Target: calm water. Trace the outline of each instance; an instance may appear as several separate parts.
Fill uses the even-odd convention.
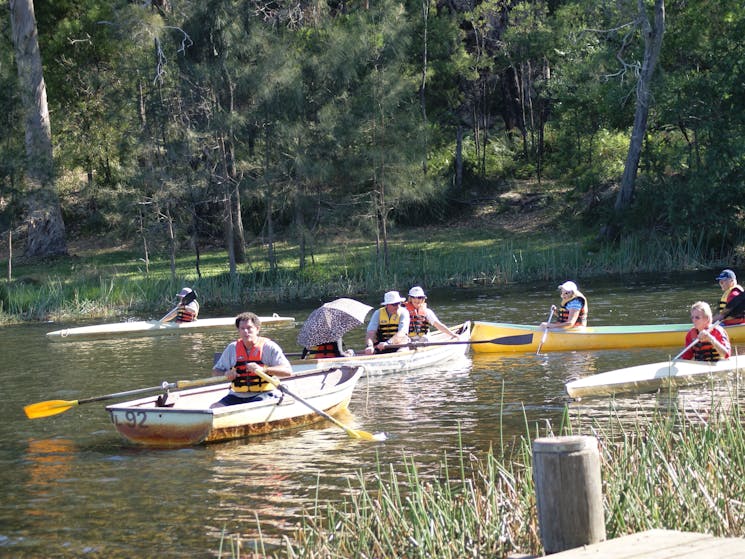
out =
[[[86,404],[52,417],[28,421],[21,410],[24,404],[51,399],[76,399],[157,385],[164,381],[209,377],[213,355],[232,339],[230,332],[62,343],[47,343],[44,333],[73,324],[7,326],[0,334],[2,402],[0,413],[0,480],[4,497],[0,503],[0,557],[215,557],[223,532],[249,539],[257,535],[259,522],[265,541],[272,543],[291,533],[304,509],[312,508],[315,499],[341,499],[360,472],[374,473],[377,460],[401,469],[404,459],[414,458],[423,476],[434,472],[446,454],[454,456],[459,445],[480,457],[503,437],[509,440],[524,433],[525,416],[531,425],[557,424],[567,401],[563,387],[567,379],[612,369],[666,359],[681,348],[515,355],[478,354],[431,370],[361,380],[344,421],[353,427],[390,436],[383,444],[353,440],[335,425],[321,425],[250,441],[238,441],[177,450],[156,450],[131,446],[116,434],[101,403]],[[615,279],[580,286],[590,300],[591,324],[688,323],[688,305],[701,298],[715,304],[720,292],[713,278],[719,270],[686,276]],[[552,282],[505,289],[449,290],[429,293],[431,304],[443,321],[452,325],[469,319],[537,324],[559,298]],[[690,390],[663,396],[647,395],[614,401],[600,400],[569,404],[574,418],[603,418],[610,412],[631,415],[655,409],[685,408],[695,414],[710,404],[711,394]],[[316,305],[300,308],[255,308],[259,315],[277,312],[297,318],[295,327],[267,327],[264,332],[290,352],[301,349],[295,343],[298,327]],[[364,335],[362,327],[345,338],[348,346],[360,348]],[[237,309],[213,313],[204,303],[203,317],[234,314]],[[364,301],[374,306],[379,298]]]

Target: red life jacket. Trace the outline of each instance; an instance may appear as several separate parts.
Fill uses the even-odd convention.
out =
[[[303,358],[319,359],[326,358],[341,357],[341,355],[337,342],[327,342],[329,343],[322,344],[308,348],[304,354]]]
[[[259,337],[249,352],[241,339],[237,340],[236,347],[236,361],[235,368],[238,375],[233,381],[231,389],[235,392],[259,392],[268,391],[273,389],[273,385],[266,382],[257,375],[247,370],[247,364],[252,362],[263,365],[262,356],[262,351],[266,338]]]
[[[426,312],[423,308],[420,315],[417,310],[411,302],[406,302],[405,307],[409,312],[410,316],[409,337],[417,337],[426,335],[430,329],[430,324],[426,317]]]

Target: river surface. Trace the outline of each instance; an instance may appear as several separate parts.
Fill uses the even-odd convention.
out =
[[[4,327],[0,336],[2,403],[0,410],[0,556],[17,558],[130,557],[217,557],[223,533],[250,542],[260,534],[269,547],[292,535],[304,510],[311,510],[317,501],[342,500],[360,475],[373,475],[379,463],[400,470],[413,458],[422,476],[433,475],[446,456],[455,457],[460,447],[477,457],[526,433],[526,425],[558,428],[565,405],[577,421],[602,420],[610,413],[638,418],[642,412],[684,410],[694,416],[704,413],[712,400],[710,389],[688,389],[670,394],[570,402],[563,387],[566,380],[612,369],[665,360],[683,348],[508,355],[467,353],[467,357],[419,372],[362,378],[343,421],[354,428],[388,434],[386,442],[355,441],[336,425],[326,423],[261,438],[170,450],[141,448],[124,441],[115,431],[103,407],[110,401],[84,404],[52,417],[26,420],[21,407],[32,402],[55,399],[72,400],[153,386],[169,381],[209,377],[213,356],[235,337],[231,331],[55,343],[46,341],[45,332],[81,324],[56,323]],[[591,325],[689,323],[689,305],[700,298],[714,305],[720,296],[715,270],[680,276],[615,277],[579,286],[589,299]],[[559,299],[554,282],[518,286],[431,291],[428,302],[446,324],[471,320],[536,323],[546,319],[550,305]],[[295,339],[302,322],[318,304],[280,308],[251,308],[260,315],[276,313],[297,318],[294,326],[267,326],[262,333],[278,341],[287,352],[300,351]],[[203,301],[202,317],[233,315],[244,309],[213,309]],[[345,337],[346,346],[361,349],[364,334],[362,326]],[[376,306],[382,298],[372,295],[363,302]]]

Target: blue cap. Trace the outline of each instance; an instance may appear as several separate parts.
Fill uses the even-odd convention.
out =
[[[717,282],[726,279],[730,279],[735,280],[736,276],[734,272],[730,269],[724,269],[716,278]]]

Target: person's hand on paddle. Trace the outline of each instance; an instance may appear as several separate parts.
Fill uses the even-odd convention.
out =
[[[552,317],[556,310],[556,306],[552,304],[550,308],[549,321],[545,322],[542,322],[539,327],[543,330],[548,330],[550,327],[550,318]]]

